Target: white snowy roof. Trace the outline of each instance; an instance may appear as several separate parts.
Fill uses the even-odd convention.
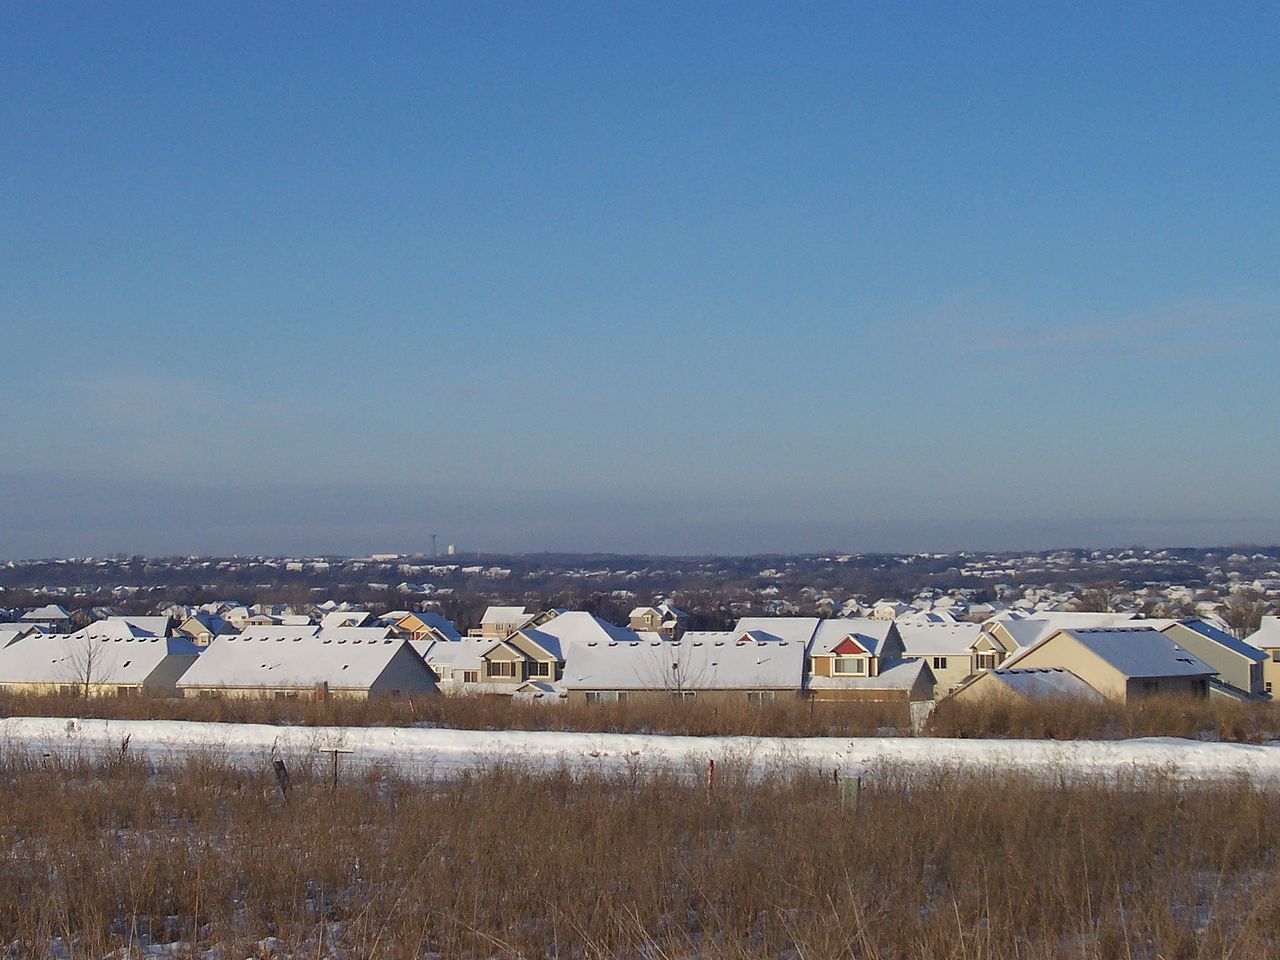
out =
[[[25,621],[43,621],[64,620],[70,617],[69,611],[59,605],[52,604],[33,609],[24,614],[21,619]]]
[[[1218,672],[1194,656],[1161,632],[1148,627],[1133,625],[1126,627],[1107,627],[1067,630],[1062,632],[1071,637],[1126,676],[1132,678],[1189,676],[1213,676]]]
[[[1070,671],[1060,668],[1003,668],[989,671],[990,675],[999,681],[1011,691],[1029,699],[1060,698],[1078,698],[1101,701],[1102,697],[1094,688]]]
[[[249,629],[239,635],[216,637],[178,683],[179,688],[202,687],[250,688],[261,687],[310,689],[324,682],[334,689],[367,689],[387,667],[393,657],[406,645],[406,641],[388,638],[382,628],[339,628],[323,631],[319,628],[262,627]]]
[[[883,656],[883,644],[894,627],[894,621],[881,619],[863,618],[839,618],[820,621],[808,644],[808,652],[810,656],[828,654],[846,638],[852,635],[857,642],[875,656]]]
[[[537,628],[525,627],[519,631],[558,659],[564,659],[566,650],[571,645],[591,642],[604,643],[611,641],[634,641],[639,639],[636,632],[607,622],[587,612],[569,611],[559,615]]]
[[[336,610],[325,614],[320,621],[321,628],[358,627],[365,625],[373,616],[368,612],[361,610]]]
[[[524,606],[488,606],[480,621],[482,625],[501,625],[524,624],[533,618],[534,614],[527,611]]]
[[[97,639],[138,638],[164,636],[167,632],[170,621],[168,617],[156,617],[111,617],[91,623],[75,632],[73,636]]]
[[[102,636],[94,638],[81,633],[73,635],[32,634],[10,641],[0,648],[0,683],[29,683],[72,684],[88,682],[97,684],[140,685],[170,656],[197,658],[199,650],[186,639],[149,636]]]
[[[1248,642],[1255,647],[1268,650],[1280,648],[1280,616],[1262,616],[1259,629],[1247,638]]]
[[[949,624],[912,622],[900,618],[897,622],[898,631],[903,643],[905,656],[916,657],[939,655],[961,656],[969,654],[971,645],[975,642],[982,631],[981,625],[974,623],[953,623]]]
[[[882,669],[877,677],[822,677],[810,675],[808,679],[808,688],[813,689],[911,689],[928,666],[921,660],[910,660],[897,663],[887,669]]]
[[[742,631],[713,635],[722,639],[705,639],[708,634],[686,634],[682,641],[618,641],[577,644],[568,649],[562,685],[567,689],[609,690],[666,689],[701,690],[718,689],[801,689],[806,644],[783,640],[739,641]]]
[[[738,621],[733,632],[738,633],[753,631],[765,633],[780,639],[806,646],[810,643],[820,623],[819,617],[744,617]]]

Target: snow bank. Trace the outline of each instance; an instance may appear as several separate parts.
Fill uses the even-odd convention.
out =
[[[1160,772],[1182,779],[1246,777],[1256,783],[1280,786],[1280,744],[1254,745],[1157,738],[1122,741],[967,740],[934,738],[811,738],[685,737],[650,735],[364,727],[301,727],[173,721],[116,721],[63,718],[9,718],[0,721],[0,748],[65,756],[101,756],[126,750],[157,764],[208,753],[242,765],[263,765],[274,755],[297,758],[337,748],[352,752],[342,759],[343,766],[385,764],[408,776],[442,777],[498,760],[517,760],[534,766],[608,770],[665,765],[694,771],[709,760],[746,762],[757,768],[780,763],[856,775],[885,764],[918,768],[954,767],[978,770],[1014,770],[1049,776],[1112,776],[1128,773]]]

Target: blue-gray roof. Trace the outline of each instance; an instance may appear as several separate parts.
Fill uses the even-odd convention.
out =
[[[1196,619],[1180,621],[1184,626],[1255,662],[1264,662],[1269,658],[1262,651],[1243,640],[1239,639],[1224,631],[1209,624],[1202,620]]]
[[[1127,676],[1133,678],[1151,677],[1214,676],[1218,672],[1164,634],[1150,627],[1134,626],[1066,630],[1062,631]]]

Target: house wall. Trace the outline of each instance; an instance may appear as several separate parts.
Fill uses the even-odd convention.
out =
[[[26,695],[56,695],[64,692],[64,688],[71,688],[69,692],[79,695],[84,692],[84,683],[69,679],[65,681],[51,682],[0,682],[0,691],[8,693]],[[163,695],[160,693],[147,690],[139,683],[91,683],[88,692],[90,697],[119,697],[121,688],[125,688],[130,691],[129,695]]]
[[[1208,695],[1208,679],[1203,677],[1163,677],[1161,678],[1150,678],[1130,679],[1127,684],[1129,700],[1137,700],[1145,696],[1170,694],[1197,697],[1204,697]]]
[[[1280,647],[1264,648],[1263,652],[1267,655],[1267,660],[1263,665],[1263,691],[1280,700]]]
[[[1219,672],[1219,680],[1245,692],[1259,694],[1264,693],[1264,679],[1260,670],[1253,670],[1254,662],[1238,653],[1222,646],[1208,637],[1181,623],[1174,623],[1162,631],[1166,636]]]
[[[905,658],[911,660],[920,660],[927,664],[934,676],[933,697],[939,698],[954,691],[973,673],[973,659],[971,654],[927,654],[913,653]],[[937,657],[946,663],[945,667],[934,666]]]
[[[161,696],[179,696],[176,685],[178,681],[200,656],[196,654],[172,654],[165,657],[146,679],[143,684],[149,694]]]
[[[416,655],[410,647],[402,646],[371,685],[369,691],[369,696],[393,695],[397,690],[401,696],[420,695],[427,695],[436,691],[436,685],[433,675],[422,659]]]

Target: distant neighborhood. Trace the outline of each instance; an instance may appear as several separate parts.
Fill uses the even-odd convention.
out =
[[[463,630],[436,610],[403,608],[377,612],[330,599],[308,607],[214,601],[193,605],[169,603],[145,615],[98,608],[73,611],[57,603],[5,611],[0,627],[0,691],[16,693],[125,697],[298,699],[453,696],[510,697],[548,705],[671,699],[694,702],[766,704],[787,697],[819,702],[925,704],[944,700],[1083,698],[1125,703],[1156,694],[1266,702],[1280,689],[1280,616],[1262,616],[1257,629],[1240,638],[1212,610],[1174,617],[1143,616],[1139,611],[1061,609],[1047,602],[990,603],[943,595],[926,604],[898,601],[848,602],[830,616],[743,616],[726,629],[692,629],[692,615],[665,598],[632,607],[622,622],[611,622],[590,611],[494,604],[486,607],[475,625]]]

